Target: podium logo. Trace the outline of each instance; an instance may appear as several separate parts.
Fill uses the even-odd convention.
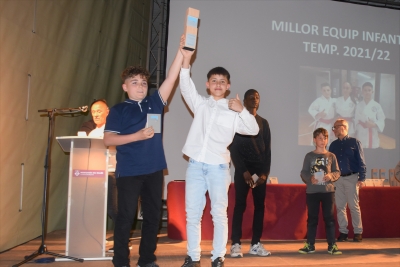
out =
[[[104,170],[88,170],[74,169],[73,172],[73,177],[83,177],[100,178],[104,178],[106,175],[106,171]]]

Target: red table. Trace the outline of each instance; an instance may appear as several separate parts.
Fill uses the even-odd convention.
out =
[[[265,204],[264,229],[262,239],[288,240],[303,239],[306,237],[306,226],[307,216],[305,194],[305,185],[297,184],[267,184],[267,192]],[[360,204],[364,231],[362,237],[369,238],[389,238],[400,237],[400,187],[364,187],[360,189]],[[172,239],[182,240],[186,240],[185,188],[185,181],[173,181],[168,184],[167,211],[168,209],[168,237]],[[251,189],[247,199],[247,208],[244,214],[242,232],[243,234],[242,239],[251,239],[252,232],[253,204]],[[212,219],[210,213],[210,201],[207,195],[207,201],[202,221],[202,240],[212,240],[213,234],[213,228]],[[228,206],[229,238],[231,234],[232,221],[235,198],[235,190],[233,184],[231,184],[228,195],[229,199]],[[317,238],[325,239],[325,229],[321,210],[317,233]],[[352,237],[352,228],[350,216],[349,216],[349,237]],[[338,236],[338,227],[335,228]]]

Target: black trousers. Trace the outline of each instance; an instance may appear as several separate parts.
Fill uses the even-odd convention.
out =
[[[326,236],[328,244],[331,244],[335,243],[335,223],[334,214],[335,192],[330,192],[328,193],[320,193],[306,194],[306,202],[308,211],[307,228],[307,242],[311,244],[315,243],[316,234],[318,222],[320,206],[322,205],[323,218],[325,223]]]
[[[234,176],[234,182],[236,195],[235,196],[235,205],[232,224],[232,232],[231,236],[232,244],[238,243],[241,244],[242,230],[243,215],[246,208],[246,202],[248,193],[250,188],[243,178],[243,173],[247,170],[240,170],[236,169]],[[252,189],[254,208],[253,224],[252,227],[253,233],[251,243],[252,245],[257,244],[260,240],[262,235],[263,229],[263,224],[265,205],[266,187],[265,183],[264,183]]]
[[[143,219],[141,240],[139,250],[139,256],[138,265],[143,266],[156,260],[155,252],[157,243],[157,235],[159,230],[162,202],[163,171],[159,171],[151,174],[128,177],[116,177],[118,194],[118,213],[114,233],[114,253],[113,262],[114,266],[130,266],[129,250],[128,246],[131,228],[137,213],[139,195],[141,198],[141,205],[143,213]]]
[[[118,211],[117,200],[117,189],[115,173],[109,173],[108,178],[108,189],[107,208],[107,213],[108,215],[112,220],[115,225]]]

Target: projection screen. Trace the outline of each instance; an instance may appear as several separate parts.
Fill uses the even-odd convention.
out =
[[[206,96],[206,74],[214,66],[224,66],[231,73],[231,88],[229,98],[239,95],[242,100],[246,89],[254,88],[260,93],[261,101],[258,114],[269,121],[272,137],[272,159],[270,176],[277,176],[279,183],[302,183],[299,175],[305,154],[313,149],[311,132],[317,127],[331,127],[333,120],[340,116],[348,118],[358,126],[372,119],[378,126],[374,134],[362,128],[350,134],[363,141],[368,178],[373,168],[390,170],[395,167],[400,157],[399,147],[400,133],[399,125],[400,11],[329,1],[275,1],[245,0],[241,1],[207,0],[186,1],[171,0],[168,45],[168,68],[174,58],[180,37],[183,32],[185,13],[188,7],[200,9],[200,17],[197,48],[191,70],[192,78],[199,92]],[[184,180],[187,161],[181,151],[193,118],[181,96],[178,86],[165,114],[164,135],[164,144],[168,166],[166,184],[172,180]],[[323,126],[314,116],[316,111],[323,111],[327,114]],[[328,84],[330,93],[326,98],[323,94],[321,84]],[[372,85],[368,95],[364,95],[363,87],[366,83]],[[345,86],[351,87],[350,97],[344,100]],[[363,102],[368,96],[371,100],[367,104]],[[353,108],[353,113],[341,112]],[[334,138],[332,130],[328,129],[330,134]]]

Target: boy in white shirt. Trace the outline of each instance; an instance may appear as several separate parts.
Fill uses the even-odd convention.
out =
[[[329,132],[333,125],[335,116],[335,105],[336,99],[332,98],[331,95],[332,91],[330,85],[327,83],[321,83],[321,96],[314,100],[310,106],[308,110],[309,114],[313,117],[314,121],[314,130],[318,128],[324,128]],[[332,136],[329,142],[328,140],[328,145],[332,140]]]
[[[206,86],[212,96],[206,97],[199,95],[191,78],[189,66],[193,51],[181,50],[184,57],[180,77],[180,87],[183,98],[194,115],[193,121],[185,144],[182,151],[190,158],[186,174],[185,198],[187,229],[187,256],[182,267],[200,267],[201,219],[206,201],[205,193],[208,191],[211,202],[211,213],[213,220],[214,228],[212,258],[212,267],[223,267],[228,237],[228,221],[227,217],[228,195],[228,189],[231,182],[230,169],[230,153],[227,148],[233,140],[235,133],[247,135],[256,135],[259,130],[255,117],[244,108],[238,96],[230,100],[223,98],[230,87],[230,74],[226,69],[219,67],[211,69],[207,75]]]
[[[356,107],[356,102],[351,93],[352,93],[352,88],[351,84],[348,82],[344,82],[342,86],[342,96],[338,97],[336,100],[336,112],[338,116],[342,119],[345,119],[348,123],[349,126],[348,131],[348,135],[352,137],[356,136],[355,135],[355,131],[354,118]]]
[[[373,95],[374,91],[373,86],[370,82],[367,82],[362,85],[362,91],[363,99],[357,106],[355,116],[356,132],[356,136],[360,141],[363,145],[364,148],[377,148],[380,146],[380,142],[379,133],[383,132],[385,125],[385,117],[384,113],[380,104],[374,100]]]

